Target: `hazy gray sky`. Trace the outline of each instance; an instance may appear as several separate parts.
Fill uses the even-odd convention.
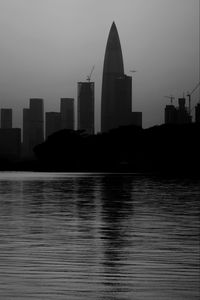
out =
[[[77,98],[77,82],[85,80],[93,65],[96,65],[92,78],[96,86],[96,108],[97,126],[99,129],[99,121],[103,62],[107,38],[112,22],[116,22],[121,42],[126,73],[133,69],[138,70],[134,75],[133,86],[133,110],[142,111],[144,127],[164,123],[163,110],[168,101],[164,96],[172,94],[177,97],[181,96],[196,85],[199,80],[199,0],[82,0],[0,0],[0,107],[14,107],[14,125],[20,127],[22,118],[22,107],[28,107],[28,101],[30,97],[42,97],[45,101],[45,111],[59,111],[60,97],[72,97]],[[198,99],[198,93],[191,99],[194,105]]]

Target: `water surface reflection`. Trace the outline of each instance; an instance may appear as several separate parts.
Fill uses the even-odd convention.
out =
[[[73,174],[38,173],[0,173],[0,299],[73,299],[126,299],[130,300],[157,299],[166,300],[199,299],[199,212],[200,180],[181,179],[167,179],[138,175]]]

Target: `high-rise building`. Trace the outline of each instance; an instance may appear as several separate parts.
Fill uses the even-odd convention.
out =
[[[31,152],[30,135],[31,135],[30,128],[30,109],[28,108],[24,108],[23,111],[23,155],[28,156]]]
[[[132,78],[124,74],[124,68],[123,59],[120,41],[117,29],[115,24],[113,21],[109,34],[107,42],[104,61],[102,84],[101,114],[101,131],[104,132],[117,127],[121,126],[134,124],[135,125],[142,126],[142,113],[132,113]]]
[[[46,124],[45,130],[46,128],[45,133],[46,139],[52,134],[60,130],[61,130],[61,113],[57,112],[46,112],[46,120],[45,124]]]
[[[30,99],[30,112],[29,110],[30,118],[30,145],[33,150],[33,147],[43,142],[44,140],[44,106],[43,99],[37,98],[34,98]]]
[[[2,107],[1,112],[1,128],[4,129],[11,129],[12,127],[12,109],[5,109],[5,108],[3,109]]]
[[[42,143],[44,140],[44,106],[43,99],[39,98],[31,98],[30,101],[30,109],[31,133],[31,142],[34,146],[35,145]]]
[[[33,154],[33,148],[44,141],[44,106],[43,99],[39,98],[31,98],[30,101],[30,105],[28,109],[24,109],[23,112],[23,152],[25,156],[32,156]]]
[[[78,85],[78,129],[80,130],[84,130],[89,134],[94,134],[94,82],[79,82]]]
[[[129,125],[131,124],[132,112],[132,77],[124,75],[115,79],[114,90],[115,111],[113,117],[114,122],[115,120],[114,127]]]
[[[102,89],[101,112],[101,131],[104,132],[116,127],[116,123],[115,118],[117,112],[116,110],[115,93],[116,79],[124,75],[124,69],[122,52],[118,32],[115,24],[113,21],[109,34],[107,42],[104,60],[103,74],[102,83]]]
[[[74,99],[72,98],[61,98],[60,108],[61,116],[61,128],[64,129],[70,129],[74,130]]]

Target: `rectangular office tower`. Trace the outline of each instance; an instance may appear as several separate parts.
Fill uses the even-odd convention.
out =
[[[28,108],[24,108],[23,111],[23,152],[22,150],[23,156],[29,156],[31,152],[31,146],[30,139],[31,141],[30,134],[31,136],[30,129],[30,109]]]
[[[79,82],[78,85],[78,130],[84,130],[89,134],[94,134],[94,82]]]
[[[30,130],[31,128],[31,140],[33,145],[36,145],[42,143],[44,140],[44,106],[43,99],[37,98],[34,98],[30,99],[30,117],[31,125]]]
[[[12,127],[12,109],[1,109],[1,128],[4,129],[11,129]]]
[[[52,134],[60,130],[61,130],[61,113],[57,112],[46,112],[46,128],[45,133],[46,139]]]
[[[30,105],[28,109],[24,109],[23,112],[23,152],[25,156],[32,156],[33,154],[33,148],[44,141],[44,106],[43,99],[37,98],[33,98],[31,99],[30,100]]]
[[[116,127],[123,126],[134,125],[140,127],[142,127],[142,112],[132,112],[132,76],[123,75],[115,79],[114,97],[115,101],[115,105],[113,105],[114,111],[115,113],[113,117],[113,128],[118,128]]]
[[[118,128],[116,127],[130,125],[132,121],[132,77],[128,76],[124,74],[124,75],[121,76],[115,79],[115,83],[114,94],[115,104],[113,105],[114,109],[114,114],[113,119],[114,121],[113,128]]]
[[[72,98],[61,98],[60,106],[61,118],[61,129],[70,129],[74,130],[74,99]]]

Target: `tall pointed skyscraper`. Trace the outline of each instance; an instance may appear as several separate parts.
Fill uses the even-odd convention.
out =
[[[122,52],[118,32],[114,21],[109,32],[105,54],[103,71],[102,88],[101,111],[101,131],[104,132],[116,127],[116,117],[115,96],[115,83],[116,79],[124,75],[124,69]]]
[[[101,131],[105,132],[117,127],[121,126],[132,125],[142,126],[142,113],[138,112],[132,112],[132,77],[128,76],[124,74],[124,68],[122,52],[118,32],[115,24],[113,21],[109,34],[107,42],[105,54],[103,71],[102,88],[101,111]]]

